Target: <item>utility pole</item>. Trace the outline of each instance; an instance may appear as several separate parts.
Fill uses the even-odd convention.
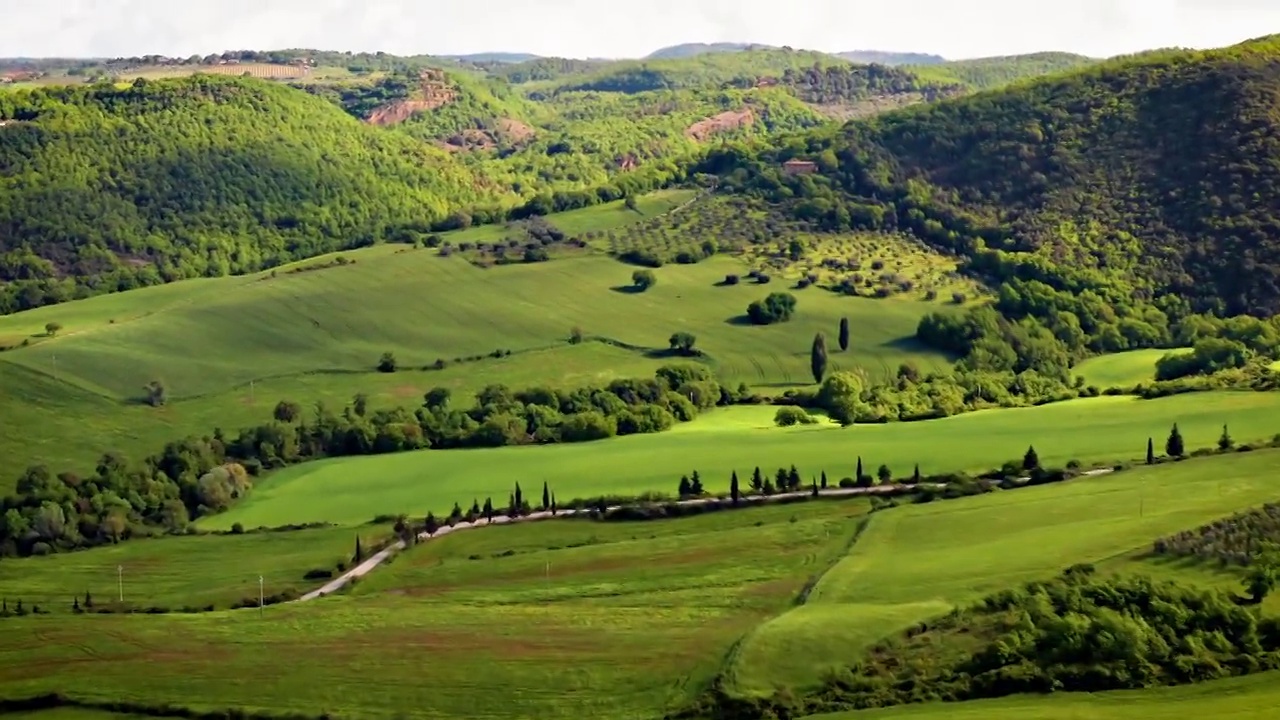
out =
[[[260,611],[260,618],[263,614],[264,600],[264,583],[263,576],[259,575],[260,597],[260,603],[259,607]]]
[[[118,598],[120,603],[123,603],[123,579],[122,581],[123,566],[119,564],[117,568],[118,572],[118,585],[119,593]]]

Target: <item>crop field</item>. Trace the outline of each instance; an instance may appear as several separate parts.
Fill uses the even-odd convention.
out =
[[[1103,389],[1115,387],[1130,388],[1142,383],[1148,383],[1154,380],[1156,362],[1166,355],[1183,351],[1162,349],[1145,349],[1125,352],[1091,358],[1074,367],[1074,374],[1084,378],[1087,384]]]
[[[807,720],[1130,720],[1137,717],[1146,720],[1184,720],[1188,718],[1228,718],[1232,720],[1271,720],[1280,704],[1280,673],[1271,672],[1185,686],[1087,694],[1060,693],[1041,696],[1024,696],[960,703],[941,703],[812,716]]]
[[[195,74],[211,74],[240,76],[245,75],[260,79],[283,80],[299,79],[308,75],[308,70],[300,66],[265,63],[241,63],[223,65],[161,66],[136,68],[120,73],[120,80],[130,80],[140,77],[148,79],[157,79],[183,77]]]
[[[849,298],[815,288],[798,292],[798,315],[790,322],[763,328],[744,324],[745,307],[777,287],[749,285],[718,287],[725,274],[741,271],[741,263],[726,256],[657,270],[658,284],[643,294],[629,292],[631,269],[604,256],[481,269],[455,257],[441,258],[432,250],[382,246],[344,255],[355,262],[334,266],[322,258],[254,276],[190,281],[49,307],[0,318],[0,385],[0,414],[27,418],[23,439],[7,434],[0,448],[15,464],[88,462],[109,448],[140,455],[177,436],[262,421],[277,400],[343,402],[362,391],[380,403],[416,405],[423,390],[437,384],[475,387],[474,376],[513,385],[603,381],[624,375],[650,375],[673,332],[692,331],[720,377],[768,392],[811,384],[808,347],[817,331],[835,335],[841,316],[850,318],[853,338],[849,353],[832,353],[830,369],[863,369],[870,377],[885,377],[909,359],[926,371],[946,365],[947,357],[919,346],[913,335],[920,316],[944,305],[901,299]],[[574,328],[636,349],[566,346]],[[155,379],[166,384],[169,406],[157,410],[141,404],[144,386]],[[405,371],[381,378],[373,371],[380,354],[390,351]],[[499,350],[514,353],[499,365],[485,357]],[[439,359],[447,365],[443,373],[421,371]],[[555,350],[567,354],[553,358],[522,353]],[[62,326],[55,337],[46,335],[48,322]],[[457,297],[475,298],[464,306],[453,301]]]
[[[392,534],[388,526],[369,526],[357,528],[324,528],[282,532],[172,537],[139,540],[44,558],[6,559],[0,566],[0,594],[12,608],[17,600],[53,613],[70,614],[74,597],[83,602],[86,592],[91,594],[97,608],[202,608],[211,605],[224,609],[246,598],[258,598],[260,575],[265,596],[292,591],[302,593],[322,584],[323,580],[304,580],[304,574],[314,569],[336,570],[339,563],[350,564],[357,534],[368,548]]]
[[[861,499],[743,510],[658,523],[611,524],[571,521],[527,524],[462,533],[418,546],[356,586],[353,594],[264,609],[193,615],[135,616],[31,617],[6,620],[0,655],[0,696],[17,697],[55,688],[81,699],[127,698],[211,708],[234,706],[272,711],[333,712],[344,718],[412,713],[416,717],[510,718],[515,702],[525,717],[651,718],[690,699],[718,669],[733,642],[755,624],[787,607],[804,584],[842,554],[868,507]]]
[[[1071,459],[1089,463],[1143,458],[1148,436],[1162,443],[1172,423],[1178,422],[1189,449],[1215,446],[1225,421],[1240,442],[1271,438],[1280,431],[1280,393],[1225,392],[1192,394],[1146,401],[1124,396],[1084,399],[1032,408],[982,411],[940,420],[843,428],[827,425],[774,428],[772,407],[736,407],[715,410],[694,422],[657,435],[629,436],[598,443],[468,450],[426,451],[374,457],[327,460],[284,469],[258,485],[253,494],[228,512],[202,520],[211,528],[226,528],[236,521],[251,526],[311,521],[358,524],[383,513],[446,511],[456,502],[506,498],[516,481],[528,490],[548,482],[559,498],[588,497],[609,493],[674,492],[680,476],[698,469],[709,492],[727,492],[731,471],[742,477],[758,465],[767,472],[796,464],[806,480],[825,470],[831,482],[853,475],[859,455],[869,473],[884,463],[899,476],[909,475],[917,462],[924,474],[962,470],[983,471],[1020,457],[1032,443],[1045,463],[1061,465]]]
[[[1077,562],[1100,563],[1147,546],[1156,538],[1274,499],[1280,494],[1280,475],[1275,472],[1280,451],[1261,451],[1129,470],[1120,474],[942,502],[905,506],[875,515],[849,555],[834,566],[815,587],[806,604],[777,617],[751,633],[738,652],[731,674],[740,693],[770,692],[774,686],[801,687],[816,685],[831,665],[856,658],[861,649],[898,629],[972,602],[993,591],[1051,575]],[[1160,576],[1159,564],[1141,564],[1136,571]]]

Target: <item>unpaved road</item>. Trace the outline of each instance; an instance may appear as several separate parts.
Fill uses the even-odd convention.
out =
[[[323,586],[300,597],[295,602],[306,602],[339,591],[354,579],[362,578],[405,547],[405,542],[398,540]],[[494,525],[551,520],[591,512],[586,510],[563,509],[554,514],[549,511],[540,511],[516,518],[496,515],[489,521],[482,518],[472,522],[459,522],[452,526],[444,525],[431,534],[424,532],[418,535],[419,543],[463,530]],[[831,488],[819,491],[820,497],[841,497],[883,494],[914,487],[922,488],[945,489],[946,484],[925,484],[914,486],[896,484],[871,487],[845,488]],[[776,494],[771,496],[743,496],[744,504],[757,505],[813,495],[812,490]],[[676,502],[675,504],[687,506],[719,502],[719,498],[701,498]],[[1106,475],[1113,472],[1112,467],[1083,472],[1078,478]],[[622,506],[608,506],[607,511],[619,510]]]

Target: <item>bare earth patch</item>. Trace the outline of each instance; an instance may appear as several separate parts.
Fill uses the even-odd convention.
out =
[[[748,108],[738,111],[727,111],[705,119],[694,124],[685,131],[685,135],[699,142],[704,141],[715,135],[748,126],[754,123],[755,117],[753,110]]]

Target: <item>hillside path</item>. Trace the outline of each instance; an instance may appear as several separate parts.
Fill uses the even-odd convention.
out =
[[[590,509],[564,509],[553,513],[549,511],[539,511],[515,518],[496,514],[491,521],[481,518],[473,522],[459,522],[451,526],[446,525],[439,528],[433,533],[420,532],[417,537],[420,543],[460,531],[492,525],[542,521],[588,513]],[[307,593],[293,602],[306,602],[339,591],[355,579],[364,577],[406,546],[403,540],[399,540],[371,556],[355,567],[317,589]],[[915,487],[922,488],[945,489],[945,484],[926,484],[917,485],[894,484],[870,487],[846,488],[830,488],[818,491],[820,497],[842,497],[884,494]],[[744,504],[759,505],[789,499],[794,499],[812,495],[811,489],[765,496],[743,496]],[[718,498],[701,498],[677,501],[675,505],[690,506],[722,501]],[[1095,477],[1115,472],[1111,467],[1083,472],[1077,478]],[[616,511],[625,506],[608,506],[607,511]],[[1024,482],[1030,478],[1021,478]]]

